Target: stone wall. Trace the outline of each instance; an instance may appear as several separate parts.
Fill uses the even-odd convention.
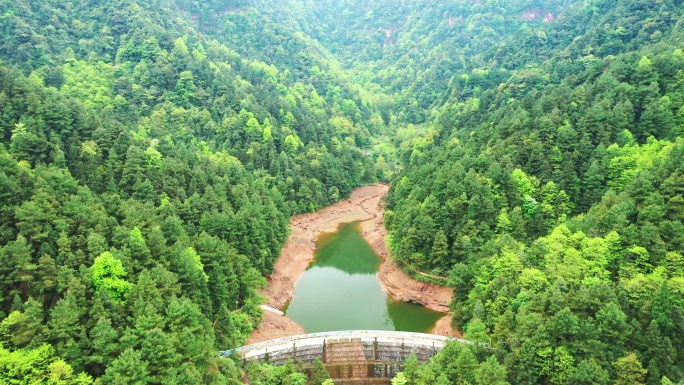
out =
[[[284,364],[289,360],[309,364],[318,358],[325,364],[332,378],[352,382],[365,378],[370,379],[391,378],[397,373],[410,353],[414,353],[420,362],[425,362],[437,353],[447,342],[447,337],[418,333],[383,331],[338,331],[332,332],[308,334],[268,341],[246,346],[230,351],[222,352],[222,355],[239,354],[245,362],[261,361],[276,364]],[[465,343],[470,343],[464,340],[458,340]]]

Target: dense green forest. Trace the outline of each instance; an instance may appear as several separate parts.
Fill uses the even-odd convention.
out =
[[[318,209],[347,196],[354,187],[377,181],[392,181],[385,218],[393,256],[408,273],[424,272],[456,289],[452,305],[455,325],[480,346],[451,344],[424,366],[409,358],[398,384],[674,384],[684,380],[684,8],[682,0],[619,0],[411,1],[210,0],[0,1],[0,384],[148,384],[241,383],[246,370],[254,384],[305,384],[307,376],[296,366],[243,368],[217,351],[241,345],[261,318],[259,290],[286,240],[289,215]],[[321,384],[328,377],[319,369],[308,383]]]
[[[143,2],[125,1],[99,2],[1,2],[0,79],[0,196],[0,374],[2,383],[91,383],[142,384],[241,383],[242,374],[230,359],[218,359],[218,350],[241,345],[260,318],[260,289],[286,237],[289,215],[316,209],[345,197],[356,186],[388,177],[389,164],[371,151],[371,131],[380,136],[386,125],[374,118],[365,96],[333,70],[321,70],[320,82],[302,81],[289,69],[240,55],[223,40],[199,32],[179,1]]]
[[[407,168],[393,181],[385,222],[390,229],[393,256],[408,268],[445,276],[456,290],[452,306],[455,324],[464,330],[467,338],[489,344],[494,349],[495,363],[486,354],[452,353],[451,359],[436,359],[408,383],[432,383],[438,375],[458,363],[458,358],[471,363],[470,379],[448,376],[447,383],[578,384],[661,384],[681,382],[684,371],[684,247],[682,171],[684,115],[682,2],[596,1],[566,9],[555,21],[526,26],[464,62],[465,67],[451,76],[448,84],[425,100],[432,109],[428,133],[401,155]],[[478,377],[478,362],[500,365],[507,369],[496,383]]]

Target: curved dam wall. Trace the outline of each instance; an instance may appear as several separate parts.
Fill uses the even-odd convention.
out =
[[[342,331],[307,334],[267,341],[220,353],[222,355],[239,354],[245,362],[259,361],[274,364],[283,364],[290,360],[303,363],[311,363],[317,358],[323,362],[333,379],[391,378],[400,370],[403,363],[410,353],[414,353],[421,363],[428,360],[443,348],[449,338],[435,335],[419,333],[387,331],[357,330],[359,331]],[[457,340],[466,343],[471,343],[465,340]]]

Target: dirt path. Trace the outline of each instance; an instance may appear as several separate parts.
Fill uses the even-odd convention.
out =
[[[314,242],[321,234],[336,231],[340,224],[361,221],[363,236],[384,260],[378,275],[383,284],[383,290],[392,297],[398,300],[417,303],[433,310],[448,313],[448,304],[452,295],[452,289],[418,282],[405,275],[389,257],[389,252],[386,240],[387,232],[383,224],[382,214],[385,209],[381,199],[388,191],[390,186],[379,184],[354,189],[349,199],[343,200],[314,213],[293,216],[290,223],[291,233],[282,250],[281,255],[275,263],[274,271],[268,278],[268,286],[264,293],[271,307],[282,310],[286,303],[292,298],[296,281],[306,269],[314,257],[315,248]],[[304,333],[301,327],[286,317],[265,311],[263,321],[250,337],[247,343],[255,343],[260,341]],[[435,334],[457,336],[457,331],[451,330],[449,315],[440,320],[433,331]]]

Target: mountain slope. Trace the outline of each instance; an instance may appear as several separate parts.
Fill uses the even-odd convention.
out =
[[[230,359],[218,359],[218,351],[241,345],[260,319],[262,276],[269,273],[286,237],[289,214],[316,209],[347,195],[353,187],[376,180],[388,170],[375,167],[375,155],[368,153],[370,107],[319,94],[312,83],[299,81],[271,64],[244,57],[196,29],[182,3],[121,1],[80,3],[0,2],[0,27],[5,37],[0,42],[0,133],[3,137],[0,215],[0,293],[0,361],[5,365],[0,382],[47,378],[63,368],[88,374],[104,383],[240,383],[241,372]],[[31,377],[15,368],[11,362],[22,362],[35,369]],[[41,367],[30,360],[39,353],[48,363]],[[328,83],[342,88],[333,76]]]
[[[599,2],[572,10],[534,32],[538,38],[520,40],[519,46],[485,52],[486,64],[462,75],[448,86],[448,99],[430,123],[435,128],[407,149],[405,171],[392,183],[386,220],[390,229],[393,254],[408,269],[446,275],[456,290],[452,308],[456,324],[465,329],[466,337],[492,344],[510,383],[614,383],[631,371],[645,369],[640,376],[647,384],[660,384],[662,376],[680,382],[684,373],[681,334],[684,329],[681,279],[682,227],[680,185],[684,95],[681,90],[684,57],[678,43],[683,39],[680,2]],[[464,353],[456,351],[423,369],[437,375]]]
[[[260,318],[258,290],[285,240],[289,215],[322,207],[347,195],[353,187],[397,174],[392,182],[386,218],[394,258],[409,272],[440,276],[456,289],[452,310],[455,322],[471,340],[488,343],[493,350],[452,345],[426,366],[406,364],[409,383],[548,383],[552,384],[665,383],[684,379],[684,292],[681,159],[684,122],[684,33],[682,0],[414,1],[203,1],[12,2],[0,0],[0,136],[0,219],[0,366],[21,359],[38,379],[60,370],[82,373],[78,381],[134,383],[240,383],[241,371],[231,360],[217,360],[217,351],[241,344]],[[275,384],[302,378],[291,366],[272,371]]]

